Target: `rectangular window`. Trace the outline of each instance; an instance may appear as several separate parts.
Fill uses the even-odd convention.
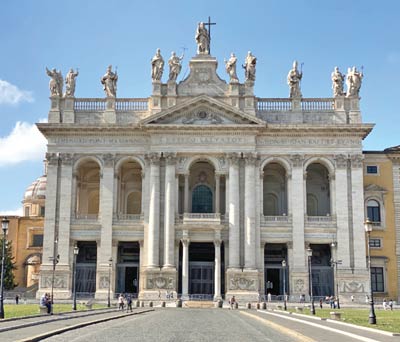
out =
[[[41,206],[40,209],[40,216],[44,217],[45,215],[45,207]]]
[[[43,234],[34,234],[32,237],[32,247],[42,247],[43,245]]]
[[[367,174],[378,174],[378,166],[374,165],[368,165],[366,168]]]
[[[367,208],[367,217],[372,221],[370,222],[376,223],[381,222],[380,212],[380,208],[379,207],[375,207],[369,206]]]
[[[381,248],[381,239],[370,239],[369,242],[371,248]]]
[[[384,278],[383,267],[371,267],[371,282],[372,290],[375,292],[384,292]]]
[[[30,213],[30,208],[29,207],[25,207],[25,214],[24,212],[25,216],[25,217],[29,217]]]

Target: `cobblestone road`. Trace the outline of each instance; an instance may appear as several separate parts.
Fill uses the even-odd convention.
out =
[[[169,341],[178,342],[183,341],[187,342],[214,341],[235,341],[292,342],[296,340],[292,337],[283,335],[253,319],[241,314],[237,311],[208,309],[161,309],[156,311],[109,322],[103,323],[69,332],[43,340],[49,342],[64,342],[137,341],[155,341],[160,342]]]

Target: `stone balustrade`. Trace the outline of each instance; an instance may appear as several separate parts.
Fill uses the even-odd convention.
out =
[[[261,214],[260,222],[261,226],[275,226],[280,225],[278,226],[285,225],[283,226],[291,225],[292,221],[292,219],[291,215],[274,215],[276,216],[269,215],[265,215]]]
[[[142,214],[128,214],[118,213],[114,213],[113,220],[116,221],[143,221],[144,217],[144,215]]]
[[[148,98],[115,98],[115,108],[116,112],[124,112],[147,111],[148,109]],[[93,112],[102,111],[106,110],[106,106],[107,98],[76,98],[74,102],[74,112]]]

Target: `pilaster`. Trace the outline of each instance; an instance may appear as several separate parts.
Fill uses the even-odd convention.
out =
[[[49,110],[48,117],[48,122],[51,123],[60,123],[61,121],[61,105],[62,99],[61,97],[57,95],[54,95],[50,97],[51,105],[50,112]]]
[[[75,114],[74,109],[75,97],[65,97],[64,102],[64,108],[62,118],[62,122],[65,123],[75,123]]]
[[[104,112],[104,122],[110,124],[115,124],[116,122],[116,111],[115,107],[116,99],[115,97],[107,97],[106,100],[106,109]]]
[[[245,212],[244,217],[245,241],[244,245],[245,249],[245,267],[249,269],[256,269],[256,259],[255,255],[256,251],[255,244],[256,241],[255,226],[255,165],[257,158],[255,154],[251,153],[248,153],[244,156],[245,160],[245,203],[244,201],[245,209],[244,207]]]

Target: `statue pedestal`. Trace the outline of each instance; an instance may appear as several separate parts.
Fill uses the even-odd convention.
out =
[[[359,107],[359,100],[360,100],[358,96],[353,96],[355,97],[349,97],[347,98],[349,110],[349,122],[350,124],[357,123],[361,123],[361,113]]]
[[[244,84],[245,89],[244,100],[244,111],[247,113],[255,116],[256,114],[256,102],[254,94],[254,81],[246,81]]]
[[[151,99],[151,109],[152,115],[161,111],[161,107],[162,89],[162,85],[161,81],[153,81],[152,84],[153,89]]]
[[[56,95],[50,97],[51,104],[51,108],[49,112],[48,118],[48,122],[51,123],[59,123],[61,122],[61,118],[60,105],[61,100],[60,96]]]
[[[116,119],[115,102],[116,101],[115,97],[107,97],[106,102],[106,109],[104,113],[104,117],[103,118],[105,123],[115,124],[116,123]]]
[[[338,96],[334,98],[334,112],[335,110],[334,121],[335,123],[346,124],[347,122],[347,117],[345,109],[345,97],[343,94],[342,96]]]
[[[259,300],[259,293],[260,287],[259,274],[258,270],[242,269],[230,268],[226,271],[226,275],[227,289],[226,298],[230,299],[233,296],[235,296],[236,300],[241,303],[250,302],[255,302]]]
[[[175,81],[168,81],[167,86],[167,104],[168,108],[176,105],[177,91],[176,92],[177,86],[177,85]]]
[[[238,82],[230,82],[229,85],[228,96],[230,97],[231,105],[239,109],[239,93],[240,83]]]
[[[74,107],[75,99],[74,97],[66,97],[64,100],[64,109],[63,113],[62,118],[63,123],[75,123]]]

